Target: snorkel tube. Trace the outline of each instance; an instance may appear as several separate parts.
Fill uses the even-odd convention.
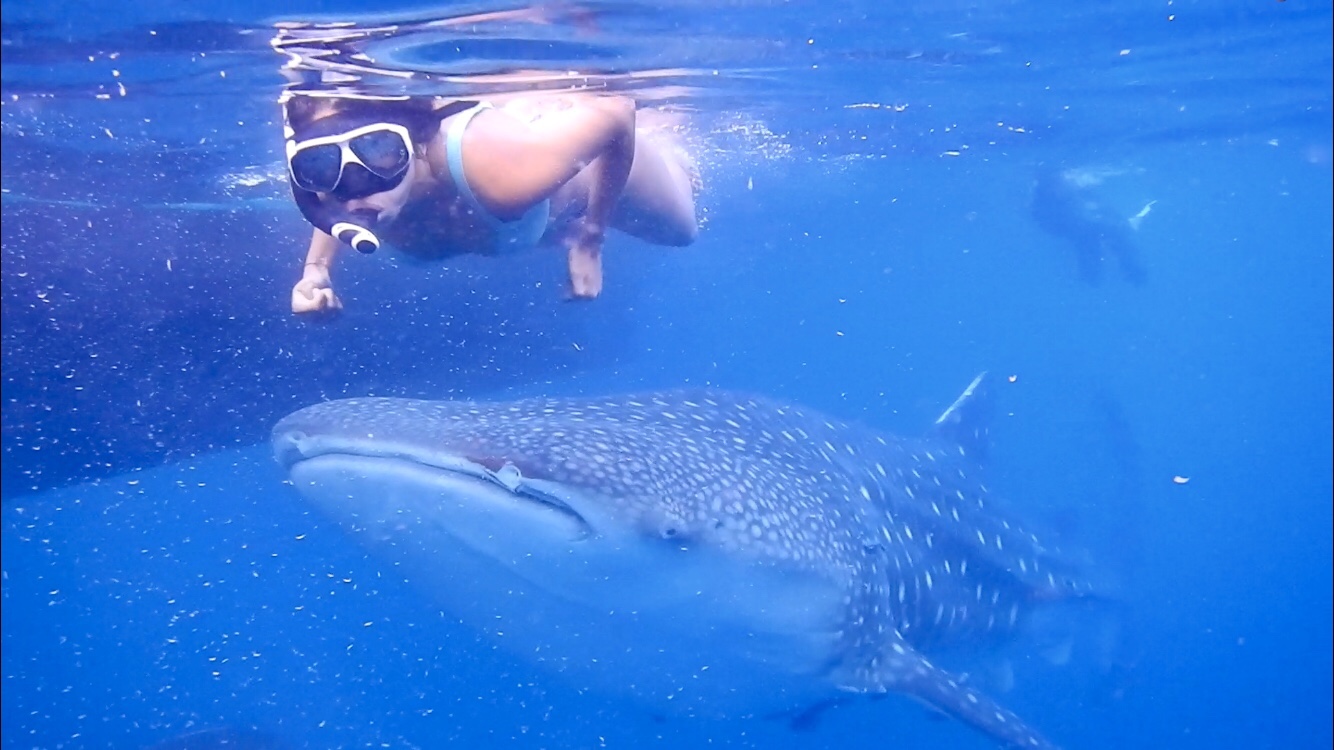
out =
[[[373,253],[380,247],[380,241],[373,231],[376,219],[372,212],[354,212],[322,200],[317,194],[300,188],[289,178],[294,199],[306,220],[321,231],[365,254]]]

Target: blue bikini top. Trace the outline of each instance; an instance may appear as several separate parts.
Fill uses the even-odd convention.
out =
[[[462,140],[464,132],[471,120],[478,112],[493,107],[489,102],[483,102],[458,114],[448,128],[446,135],[446,159],[451,176],[458,192],[470,206],[496,232],[496,252],[503,254],[533,247],[545,232],[550,214],[550,199],[545,199],[531,208],[519,219],[512,221],[504,221],[494,215],[481,204],[469,185],[464,171],[462,155]]]

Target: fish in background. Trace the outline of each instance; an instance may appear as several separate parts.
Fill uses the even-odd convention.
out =
[[[1115,263],[1123,279],[1131,284],[1140,285],[1146,281],[1147,273],[1141,259],[1135,236],[1141,223],[1149,214],[1156,201],[1150,201],[1135,215],[1125,216],[1109,204],[1105,196],[1097,189],[1108,177],[1119,173],[1110,170],[1066,169],[1044,164],[1039,170],[1032,189],[1030,215],[1043,231],[1063,241],[1074,252],[1080,277],[1087,285],[1101,284],[1105,265]]]

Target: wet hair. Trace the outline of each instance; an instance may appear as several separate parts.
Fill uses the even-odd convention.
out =
[[[431,97],[408,97],[398,100],[381,100],[350,97],[331,97],[296,94],[291,96],[284,104],[287,122],[299,134],[313,123],[326,118],[352,115],[361,120],[373,119],[400,124],[407,128],[414,143],[425,143],[437,134],[441,119],[457,107],[449,107],[449,101]]]

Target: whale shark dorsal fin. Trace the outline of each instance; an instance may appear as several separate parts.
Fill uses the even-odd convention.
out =
[[[991,410],[991,400],[986,382],[987,371],[977,375],[958,398],[937,418],[932,428],[932,435],[939,439],[958,445],[976,461],[985,460],[990,442],[989,433]]]

